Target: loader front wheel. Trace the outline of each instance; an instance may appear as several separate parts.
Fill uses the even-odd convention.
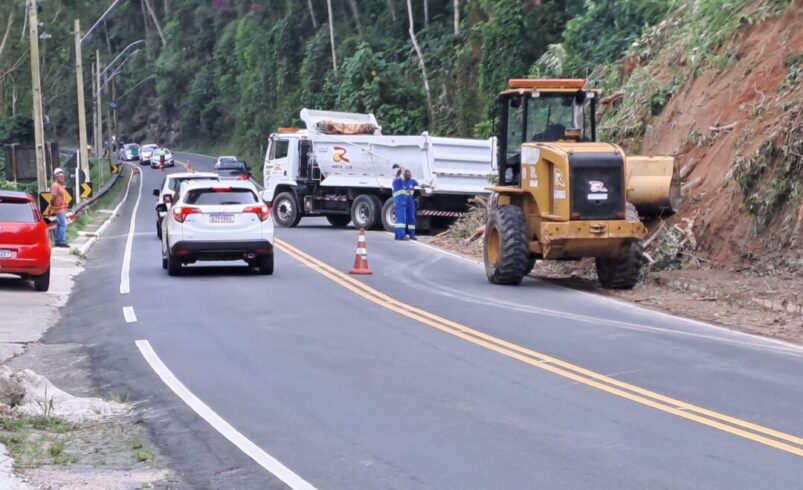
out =
[[[601,257],[596,257],[596,269],[599,280],[602,287],[608,289],[632,289],[639,281],[641,269],[644,260],[640,246],[636,243],[629,243],[618,257],[609,258]]]
[[[528,271],[529,261],[529,242],[524,214],[521,208],[508,205],[492,209],[489,213],[484,241],[484,258],[486,274],[489,281],[495,284],[511,285],[520,283]]]

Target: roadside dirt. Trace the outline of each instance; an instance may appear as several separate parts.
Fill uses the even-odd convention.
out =
[[[665,272],[651,272],[631,291],[606,290],[599,287],[592,258],[576,262],[539,262],[531,275],[564,286],[631,302],[647,308],[710,323],[735,330],[803,344],[803,271],[769,274],[750,271],[732,271],[710,267],[691,270],[677,270]],[[482,239],[469,244],[464,241],[456,242],[445,235],[422,237],[423,242],[482,261]]]

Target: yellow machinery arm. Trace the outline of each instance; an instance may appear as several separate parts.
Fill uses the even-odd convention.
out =
[[[673,214],[679,210],[682,202],[679,172],[674,158],[667,156],[627,156],[625,162],[627,201],[633,203],[636,207],[640,216],[649,217],[665,214]]]

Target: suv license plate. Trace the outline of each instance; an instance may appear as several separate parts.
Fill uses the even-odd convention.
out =
[[[210,223],[234,223],[234,215],[230,213],[217,213],[215,214],[210,214]]]
[[[11,258],[12,256],[12,250],[2,249],[0,249],[0,258]]]

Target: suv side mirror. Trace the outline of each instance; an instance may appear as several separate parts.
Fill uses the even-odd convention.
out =
[[[160,191],[159,189],[155,189],[153,190],[153,194],[155,197],[159,197],[160,193]]]

